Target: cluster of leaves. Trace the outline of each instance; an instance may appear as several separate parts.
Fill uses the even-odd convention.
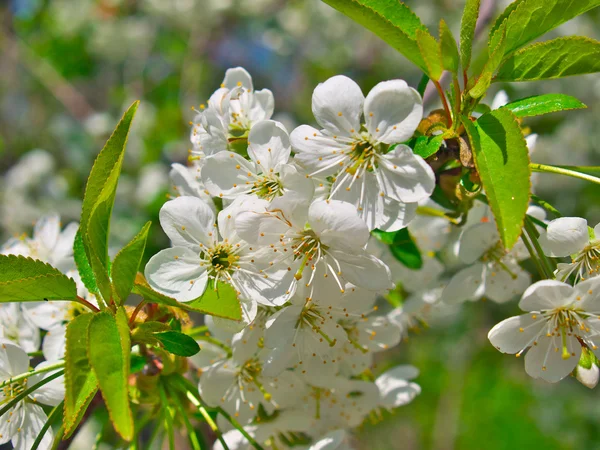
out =
[[[219,286],[218,290],[208,288],[204,296],[185,304],[152,290],[139,271],[150,227],[150,222],[110,260],[108,253],[111,215],[129,131],[138,106],[136,101],[126,112],[97,158],[88,179],[82,209],[80,224],[74,245],[74,257],[82,281],[98,302],[98,308],[78,295],[75,281],[48,264],[34,259],[14,255],[0,256],[0,302],[51,301],[72,301],[85,304],[90,311],[77,316],[67,325],[65,368],[66,397],[64,404],[64,438],[68,438],[78,426],[96,392],[100,390],[115,429],[124,440],[131,441],[134,436],[134,423],[130,403],[129,383],[132,345],[141,345],[184,357],[192,356],[200,350],[194,339],[181,332],[178,310],[199,312],[237,320],[241,319],[241,310],[235,290],[227,285]],[[137,315],[142,305],[148,303],[159,305],[162,309],[157,321],[148,315],[141,321]],[[132,293],[142,297],[137,308],[126,307],[125,303]]]
[[[445,110],[435,111],[421,124],[419,131],[423,134],[410,141],[414,151],[432,163],[438,179],[454,177],[453,189],[448,189],[448,183],[439,183],[432,198],[457,216],[466,214],[474,197],[483,198],[482,189],[495,217],[504,246],[509,249],[516,243],[521,233],[530,199],[530,159],[520,120],[526,117],[585,107],[578,99],[562,94],[550,94],[521,99],[493,111],[481,102],[492,83],[545,80],[600,71],[600,42],[585,37],[569,36],[531,45],[532,41],[569,20],[599,5],[600,0],[516,0],[498,17],[490,29],[487,47],[481,57],[472,59],[474,37],[480,8],[480,0],[467,0],[460,29],[459,46],[445,22],[441,21],[437,40],[407,6],[396,0],[323,0],[328,4],[369,29],[425,72],[421,88],[431,79],[440,95]],[[413,268],[421,266],[418,251],[405,231],[399,231],[396,236],[377,235],[380,239],[390,244],[393,252],[404,263]],[[445,93],[441,83],[445,72],[451,76],[450,89]]]

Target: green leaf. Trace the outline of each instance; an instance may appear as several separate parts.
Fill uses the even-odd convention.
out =
[[[0,303],[7,302],[20,302],[50,300],[77,300],[77,289],[74,281],[50,265],[41,261],[22,256],[12,255],[0,255]]]
[[[473,98],[480,98],[484,96],[492,81],[492,77],[498,68],[502,60],[505,50],[506,41],[505,38],[505,27],[503,26],[498,31],[497,38],[490,40],[488,47],[489,57],[483,69],[481,74],[473,88],[469,91],[469,95]]]
[[[323,1],[374,33],[424,71],[429,71],[422,57],[416,41],[416,30],[428,31],[415,14],[404,4],[396,0],[323,0]]]
[[[111,270],[114,289],[121,302],[125,302],[133,287],[136,276],[143,257],[151,222],[147,222],[140,232],[116,255]]]
[[[81,229],[79,229],[75,236],[73,249],[74,253],[74,259],[81,279],[87,289],[92,293],[97,293],[98,289],[94,275],[91,266],[87,257],[81,233]]]
[[[179,356],[188,357],[195,355],[200,351],[200,347],[192,337],[182,333],[174,331],[164,331],[166,332],[155,333],[154,335],[162,344],[165,350],[171,353]]]
[[[459,63],[459,52],[458,47],[453,35],[445,21],[441,19],[440,24],[439,36],[440,42],[440,53],[442,58],[443,68],[456,75],[458,73]]]
[[[65,432],[64,439],[68,438],[74,432],[98,389],[98,382],[94,373],[90,368],[87,350],[88,346],[88,327],[94,315],[88,313],[77,316],[67,324],[66,335],[65,374],[65,385],[64,422]]]
[[[468,69],[471,61],[472,47],[476,26],[479,14],[480,4],[480,0],[467,0],[462,16],[460,34],[460,50],[461,62],[464,72]]]
[[[509,110],[518,118],[536,116],[560,111],[587,108],[587,106],[574,97],[563,94],[543,94],[545,95],[534,96],[521,99],[504,105]]]
[[[432,136],[420,136],[416,138],[416,140],[413,151],[415,154],[420,156],[425,159],[433,155],[438,151],[442,144],[444,140],[443,134]]]
[[[439,81],[443,71],[442,62],[442,56],[440,52],[440,45],[429,32],[418,29],[416,32],[418,46],[422,57],[427,67],[427,73],[430,78],[435,81]]]
[[[516,52],[502,64],[494,81],[528,81],[546,79],[553,79],[598,72],[600,68],[600,42],[589,38],[574,36],[560,38],[531,45]]]
[[[96,278],[100,292],[107,301],[110,296],[110,290],[106,283],[108,270],[108,239],[111,215],[126,144],[132,121],[138,106],[139,102],[134,102],[124,115],[111,136],[98,156],[92,168],[86,187],[82,208],[80,227],[82,238],[88,259]]]
[[[375,230],[371,233],[378,239],[389,246],[390,250],[397,260],[407,267],[414,270],[420,269],[423,264],[422,258],[419,250],[409,233],[408,229],[405,228],[395,232],[384,232],[380,230]]]
[[[482,115],[474,124],[465,117],[464,122],[470,140],[476,167],[496,221],[497,227],[504,246],[507,250],[513,247],[520,236],[525,215],[529,204],[530,192],[530,174],[528,149],[520,128],[518,120],[509,110],[501,108]]]
[[[137,274],[134,291],[145,298],[148,302],[161,304],[189,311],[193,311],[225,318],[233,320],[242,320],[242,314],[241,307],[235,290],[229,284],[223,283],[219,283],[217,291],[211,281],[209,281],[206,291],[201,297],[192,301],[183,303],[179,302],[173,298],[169,297],[154,290],[150,287],[141,273]]]
[[[506,43],[505,54],[508,55],[540,36],[577,16],[586,12],[600,5],[600,0],[517,0],[508,6],[506,10],[498,17],[490,32],[490,38],[499,30],[501,25],[506,21]]]
[[[168,331],[170,328],[167,324],[159,322],[146,322],[138,325],[132,332],[131,336],[133,341],[156,345],[158,341],[154,334],[160,332]]]
[[[89,361],[97,380],[111,419],[116,431],[127,441],[132,441],[134,430],[133,419],[129,401],[127,380],[129,369],[130,360],[129,356],[125,357],[130,351],[128,340],[122,331],[122,319],[118,319],[106,310],[94,315],[89,325],[88,351]]]

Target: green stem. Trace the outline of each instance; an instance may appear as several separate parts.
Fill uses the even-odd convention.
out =
[[[218,340],[210,336],[195,336],[195,339],[208,342],[220,348],[226,352],[230,357],[231,355],[231,348],[224,344]]]
[[[83,298],[79,296],[77,296],[77,300],[74,300],[77,302],[85,306],[89,309],[94,312],[98,312],[101,310],[94,305]]]
[[[447,216],[444,211],[435,208],[424,206],[418,206],[416,212],[419,215],[436,217],[440,217],[445,219],[454,224],[458,224],[458,220],[454,218]]]
[[[64,425],[61,425],[56,435],[52,444],[51,450],[57,450],[61,442],[64,435]]]
[[[6,404],[0,411],[0,417],[2,416],[12,408],[19,402],[41,387],[53,380],[64,374],[64,370],[61,370],[53,374],[42,380],[36,384],[28,388],[19,394]]]
[[[544,279],[546,278],[546,274],[544,269],[532,245],[526,235],[522,235],[521,238],[528,251],[533,262],[541,278]]]
[[[552,213],[553,214],[557,217],[562,217],[562,214],[552,205],[546,201],[534,194],[531,194],[531,200],[538,204],[541,207],[548,212]]]
[[[553,274],[554,270],[550,262],[544,253],[539,243],[537,238],[539,234],[530,218],[526,216],[524,221],[525,229],[530,240],[534,248],[537,253],[545,273],[547,274],[546,278],[551,279],[555,278]]]
[[[170,450],[175,450],[175,443],[174,432],[173,417],[172,417],[164,387],[161,382],[158,384],[159,390],[159,395],[161,399],[163,411],[164,411],[164,422],[168,437]]]
[[[21,374],[3,381],[0,385],[0,389],[6,386],[38,374],[49,372],[55,370],[64,368],[65,364],[64,360],[60,362],[38,369],[27,372]]]
[[[203,335],[207,332],[209,331],[207,326],[198,326],[200,327],[196,327],[190,330],[185,334],[187,334],[192,337],[196,337],[198,335]]]
[[[541,164],[533,163],[529,165],[532,171],[537,172],[554,173],[568,176],[581,179],[593,183],[600,184],[600,178],[573,170],[567,166],[560,167]]]
[[[63,407],[64,401],[60,403],[60,404],[53,408],[45,423],[39,431],[38,435],[32,445],[31,450],[37,450],[42,441],[44,436],[52,424],[53,424],[57,417],[60,417]]]
[[[213,432],[216,434],[217,438],[221,443],[224,449],[225,450],[230,450],[222,436],[221,432],[217,425],[201,402],[189,389],[186,393],[187,397],[194,406],[196,406],[200,413],[203,417]]]
[[[168,384],[166,384],[166,388],[169,393],[169,396],[173,402],[181,417],[183,421],[187,431],[190,444],[193,450],[201,450],[203,446],[200,445],[197,434],[188,418],[187,414],[177,392],[173,392]]]
[[[253,447],[257,450],[264,450],[262,446],[256,442],[252,436],[250,436],[240,423],[220,407],[217,408],[219,413],[225,417],[229,421],[233,427],[237,429]]]
[[[451,110],[448,104],[446,97],[440,84],[438,81],[432,80],[433,83],[437,90],[442,102],[446,115],[447,115],[448,127],[450,129],[452,128],[452,124],[453,122]]]

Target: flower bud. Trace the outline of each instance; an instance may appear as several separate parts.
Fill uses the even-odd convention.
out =
[[[600,375],[600,370],[598,366],[598,361],[594,354],[584,347],[583,346],[580,360],[574,371],[574,375],[579,382],[592,390],[598,383]]]

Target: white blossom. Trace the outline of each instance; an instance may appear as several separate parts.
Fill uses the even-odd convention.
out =
[[[291,135],[292,143],[299,163],[308,170],[310,176],[334,177],[330,198],[347,201],[355,205],[370,229],[376,228],[391,231],[405,227],[414,216],[417,202],[431,196],[435,183],[433,171],[423,158],[414,154],[410,148],[401,143],[411,138],[423,115],[422,100],[419,94],[402,80],[394,80],[382,82],[375,86],[365,99],[358,84],[344,76],[335,76],[317,86],[313,94],[313,113],[322,130],[305,125],[296,128]],[[360,119],[364,114],[364,124]]]
[[[515,354],[519,357],[529,348],[525,356],[525,371],[534,378],[541,378],[550,382],[557,382],[573,371],[579,361],[583,344],[599,356],[600,328],[600,278],[595,277],[573,286],[554,280],[543,280],[533,284],[524,293],[519,306],[526,314],[509,318],[498,324],[489,332],[488,337],[491,343],[501,352]]]

